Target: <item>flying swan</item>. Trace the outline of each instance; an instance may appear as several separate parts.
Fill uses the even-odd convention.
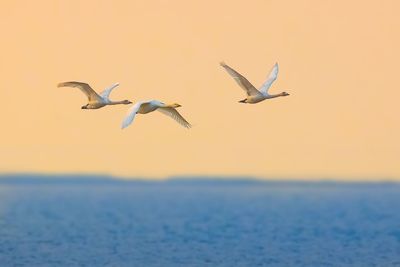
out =
[[[176,109],[177,108],[182,106],[176,103],[167,105],[157,100],[151,100],[147,101],[139,102],[134,105],[128,110],[127,114],[122,123],[121,129],[123,129],[130,125],[133,121],[137,113],[138,114],[146,114],[157,110],[166,115],[172,118],[184,127],[191,128],[191,124],[184,119],[178,112]]]
[[[274,65],[267,79],[260,88],[258,91],[246,78],[236,71],[223,62],[219,64],[230,74],[243,90],[245,90],[247,94],[247,98],[239,101],[241,103],[247,103],[254,104],[263,101],[263,100],[283,96],[288,96],[288,93],[284,92],[277,94],[269,94],[268,91],[272,84],[276,80],[278,73],[278,62]]]
[[[117,101],[113,101],[109,99],[109,96],[112,90],[120,84],[116,83],[111,86],[107,88],[99,94],[98,94],[91,88],[89,84],[80,82],[72,81],[68,82],[59,83],[57,87],[76,87],[80,89],[88,98],[88,104],[85,105],[80,108],[85,109],[98,109],[103,107],[107,105],[128,104],[132,104],[132,102],[128,100]]]

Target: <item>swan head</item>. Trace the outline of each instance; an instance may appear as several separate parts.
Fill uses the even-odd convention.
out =
[[[132,104],[132,102],[128,100],[123,100],[122,103],[125,104]]]
[[[175,108],[181,107],[181,105],[177,103],[174,103],[170,105],[170,107]]]
[[[282,96],[289,96],[290,94],[286,92],[282,92],[281,95]]]

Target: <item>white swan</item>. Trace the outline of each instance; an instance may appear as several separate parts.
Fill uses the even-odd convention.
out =
[[[276,63],[273,67],[267,79],[260,88],[258,91],[246,78],[223,62],[221,62],[220,65],[225,68],[225,69],[235,80],[241,88],[245,90],[247,94],[247,98],[244,99],[238,102],[243,103],[247,103],[254,104],[263,101],[263,100],[283,96],[288,96],[288,93],[284,92],[277,94],[268,94],[268,90],[276,79],[278,74],[278,64]]]
[[[116,83],[111,86],[100,93],[100,95],[95,92],[87,83],[78,82],[74,81],[60,83],[59,82],[58,87],[76,87],[80,89],[88,98],[88,104],[85,105],[80,108],[85,109],[98,109],[103,107],[107,105],[128,104],[132,104],[132,102],[128,100],[117,101],[113,101],[109,99],[109,96],[112,90],[120,84]]]
[[[175,108],[181,107],[181,105],[175,103],[173,104],[167,105],[157,100],[152,100],[148,101],[139,102],[134,105],[128,110],[127,114],[122,123],[121,129],[123,129],[130,125],[133,121],[137,113],[138,114],[146,114],[157,110],[166,115],[172,118],[176,121],[183,126],[187,128],[191,128],[191,124],[184,119],[178,112]]]

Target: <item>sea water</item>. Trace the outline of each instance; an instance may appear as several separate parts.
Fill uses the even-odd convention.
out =
[[[27,266],[31,267],[40,266],[114,266],[118,267],[131,266],[145,267],[194,266],[202,267],[213,266],[241,266],[245,267],[262,266],[400,266],[400,186],[396,184],[285,183],[229,182],[131,182],[47,182],[32,183],[23,181],[19,183],[0,183],[0,267]]]

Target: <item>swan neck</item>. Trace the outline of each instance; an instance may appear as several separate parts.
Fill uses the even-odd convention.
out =
[[[172,104],[163,104],[162,107],[166,108],[170,108],[175,106]]]
[[[113,105],[124,104],[124,101],[110,101],[109,105]]]
[[[279,93],[277,94],[273,94],[269,95],[269,98],[274,98],[278,97],[283,96],[283,93]]]

